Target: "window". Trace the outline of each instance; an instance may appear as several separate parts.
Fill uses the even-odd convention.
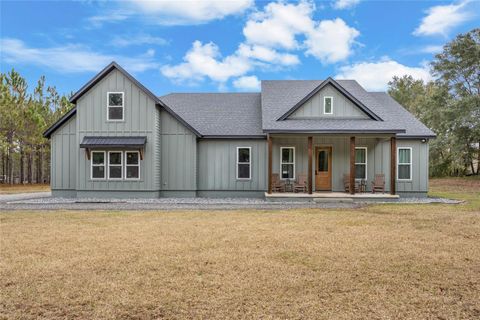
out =
[[[281,179],[295,179],[295,148],[293,147],[282,147],[280,148],[281,158]]]
[[[140,175],[140,159],[139,152],[137,151],[127,151],[126,154],[125,176],[126,179],[139,179]]]
[[[105,179],[105,152],[103,151],[92,151],[91,154],[91,178],[94,179]]]
[[[325,96],[324,99],[324,114],[333,114],[333,97],[329,97]]]
[[[403,147],[405,148],[398,148],[397,161],[398,165],[397,172],[397,180],[411,180],[412,178],[412,148],[408,147]]]
[[[367,178],[367,148],[365,147],[359,147],[355,148],[355,179],[361,179],[366,180]]]
[[[122,92],[108,92],[107,95],[107,117],[108,121],[123,121],[124,119],[124,93]]]
[[[120,151],[109,151],[108,153],[109,157],[108,166],[108,178],[111,179],[122,179],[122,168],[123,170],[122,157],[123,153]]]
[[[237,179],[247,179],[247,180],[251,178],[251,147],[238,147],[237,150]]]

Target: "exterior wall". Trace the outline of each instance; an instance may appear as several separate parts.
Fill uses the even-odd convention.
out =
[[[407,196],[415,194],[423,197],[428,190],[428,143],[423,143],[419,140],[397,140],[397,147],[412,147],[412,181],[397,181],[396,184],[397,193]],[[356,147],[367,147],[367,191],[371,191],[371,181],[373,181],[375,174],[384,173],[385,177],[386,191],[390,191],[390,137],[368,137],[356,136]],[[350,168],[349,151],[350,143],[349,136],[313,136],[313,148],[320,146],[332,146],[332,191],[339,192],[344,192],[343,175],[349,173]],[[295,178],[300,173],[307,173],[308,159],[308,155],[307,136],[273,136],[272,165],[272,173],[280,173],[280,147],[295,147]],[[313,159],[313,168],[312,177],[314,177],[314,172],[316,164],[314,152]],[[313,178],[313,188],[315,191],[315,179]]]
[[[341,118],[364,119],[369,119],[369,117],[355,105],[336,89],[332,86],[328,85],[321,90],[303,105],[294,112],[289,118],[301,119],[302,118]],[[324,114],[324,97],[327,96],[333,97],[333,114]]]
[[[163,196],[191,196],[193,193],[186,193],[183,191],[195,191],[197,184],[197,174],[196,170],[197,164],[197,147],[196,136],[186,127],[165,111],[162,111],[160,117],[161,121],[159,135],[161,155],[158,164],[161,168],[157,169],[161,174],[161,188]]]
[[[265,192],[267,189],[267,145],[265,140],[245,139],[207,139],[198,141],[198,193],[200,196],[205,195],[221,195],[221,192],[214,193],[206,191],[258,191]],[[251,180],[236,180],[236,173],[237,147],[251,147]],[[247,196],[252,193],[245,193]],[[226,194],[234,194],[232,193],[223,193]]]
[[[76,165],[77,161],[76,156],[76,149],[79,147],[76,144],[76,117],[73,117],[69,120],[58,129],[57,129],[51,137],[51,187],[53,194],[57,191],[70,191],[75,190],[76,184]]]
[[[77,138],[75,145],[77,162],[76,179],[76,191],[158,191],[160,187],[159,170],[156,170],[155,163],[158,163],[159,154],[155,152],[155,147],[158,143],[158,135],[156,129],[159,122],[160,112],[156,107],[154,101],[119,71],[113,70],[104,78],[80,98],[77,102],[76,126]],[[147,141],[144,152],[144,158],[140,164],[140,179],[126,181],[92,180],[90,176],[90,161],[86,157],[85,150],[78,147],[84,136],[147,136]],[[110,91],[124,92],[124,121],[107,122],[107,94]]]

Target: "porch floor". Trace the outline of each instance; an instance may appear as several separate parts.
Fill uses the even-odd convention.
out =
[[[363,193],[357,193],[353,195],[343,192],[313,192],[312,194],[304,193],[279,192],[270,194],[265,193],[266,200],[279,201],[283,200],[300,201],[359,201],[393,201],[399,199],[399,195],[392,195],[388,193],[376,193],[374,194],[369,192]]]

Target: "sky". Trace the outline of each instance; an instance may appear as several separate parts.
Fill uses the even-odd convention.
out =
[[[459,34],[480,27],[480,1],[377,1],[355,0],[307,1],[298,2],[241,0],[167,1],[138,1],[134,0],[114,1],[0,1],[0,65],[2,74],[13,68],[26,78],[32,89],[41,75],[46,75],[47,85],[55,86],[60,93],[68,94],[76,91],[112,61],[116,61],[151,91],[159,95],[175,92],[190,92],[259,91],[261,80],[284,79],[355,79],[369,91],[385,91],[389,80],[394,76],[411,75],[416,79],[431,80],[428,63],[442,50],[442,46]]]

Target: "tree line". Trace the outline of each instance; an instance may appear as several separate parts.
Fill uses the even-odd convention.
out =
[[[0,73],[0,183],[50,183],[50,142],[42,136],[45,130],[74,106],[69,103],[67,96],[59,94],[54,86],[46,86],[44,75],[39,79],[35,88],[30,92],[26,80],[17,71],[13,70],[7,73]]]
[[[411,76],[395,77],[389,84],[389,94],[437,134],[437,138],[430,141],[430,176],[460,176],[470,174],[479,174],[480,152],[480,29],[478,28],[465,34],[461,34],[444,46],[442,52],[436,55],[434,60],[430,63],[431,71],[434,80],[426,82],[419,80],[414,80]]]
[[[388,93],[436,133],[438,137],[430,142],[430,176],[456,176],[470,174],[479,174],[480,150],[480,29],[475,29],[465,34],[461,34],[443,47],[443,52],[437,54],[431,64],[431,72],[434,80],[426,82],[414,79],[410,76],[396,77],[389,83]],[[48,183],[50,179],[50,142],[42,136],[44,131],[73,107],[66,95],[60,95],[54,86],[46,86],[44,75],[39,79],[35,88],[29,93],[27,82],[17,71],[13,70],[7,73],[0,73],[0,143],[1,168],[0,183]]]

